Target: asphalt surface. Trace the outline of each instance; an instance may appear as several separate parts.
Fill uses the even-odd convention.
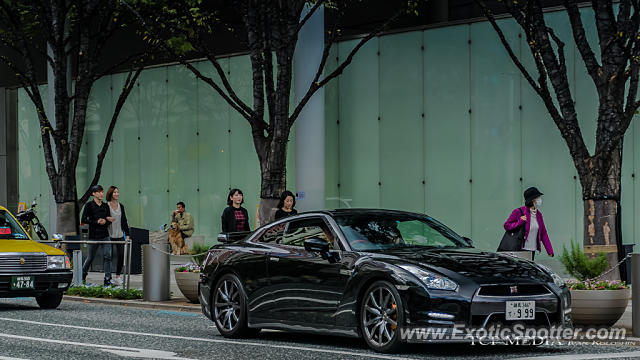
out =
[[[220,337],[213,323],[200,314],[152,309],[140,309],[121,306],[65,301],[55,310],[40,310],[34,300],[28,298],[0,299],[0,359],[111,359],[134,358],[173,359],[372,359],[422,358],[437,359],[512,359],[535,358],[539,360],[606,359],[640,359],[640,343],[628,339],[613,345],[588,343],[558,344],[537,346],[406,345],[400,354],[391,355],[375,353],[367,349],[363,342],[356,339],[270,331],[263,331],[258,338],[247,340],[231,340]]]

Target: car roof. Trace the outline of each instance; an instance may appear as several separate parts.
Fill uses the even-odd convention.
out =
[[[393,215],[408,215],[419,216],[423,217],[427,215],[420,213],[398,210],[387,209],[369,208],[344,208],[342,209],[329,209],[312,211],[302,212],[297,215],[314,214],[324,214],[332,216],[347,215]]]

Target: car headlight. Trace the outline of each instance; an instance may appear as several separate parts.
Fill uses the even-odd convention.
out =
[[[70,262],[69,258],[65,255],[56,255],[52,256],[48,256],[47,259],[47,269],[49,270],[62,269],[70,269]]]
[[[458,284],[446,277],[423,269],[415,266],[409,265],[397,265],[407,271],[411,273],[417,277],[426,284],[427,288],[432,289],[454,291],[458,289]]]
[[[557,274],[548,267],[544,265],[540,264],[536,264],[536,265],[551,276],[554,282],[558,287],[562,287],[566,285],[566,282]]]

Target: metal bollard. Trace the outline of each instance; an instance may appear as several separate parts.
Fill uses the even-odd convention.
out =
[[[631,274],[631,280],[636,286],[632,286],[632,332],[634,337],[640,337],[640,280],[636,281],[635,278],[640,279],[640,253],[632,253],[631,256],[632,263]]]
[[[170,269],[169,254],[154,248],[153,245],[147,244],[142,246],[143,254],[143,262],[142,266],[143,278],[143,299],[146,301],[164,301],[170,299]]]
[[[82,251],[80,250],[73,250],[73,280],[72,284],[76,286],[81,286],[83,281],[82,280]]]

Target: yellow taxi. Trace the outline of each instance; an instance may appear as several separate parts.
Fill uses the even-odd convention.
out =
[[[63,251],[50,246],[33,241],[27,234],[12,214],[5,208],[0,205],[0,297],[6,298],[17,297],[34,297],[41,308],[52,309],[58,307],[62,300],[64,291],[70,286],[72,279],[72,273],[70,269],[70,261]]]

